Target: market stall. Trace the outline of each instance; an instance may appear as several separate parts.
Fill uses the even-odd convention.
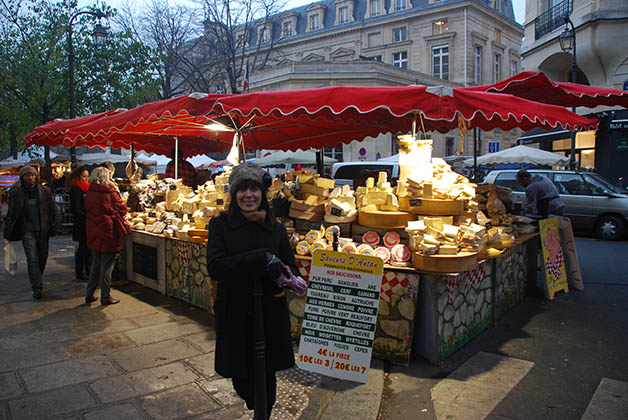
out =
[[[285,182],[275,179],[267,197],[289,202],[289,214],[282,219],[291,234],[302,275],[309,275],[310,254],[316,249],[331,249],[335,232],[342,252],[377,256],[386,262],[380,295],[379,315],[373,355],[399,363],[408,363],[413,340],[419,340],[415,348],[436,364],[498,318],[522,297],[531,268],[537,262],[532,256],[534,237],[507,212],[507,192],[471,184],[466,178],[454,173],[442,159],[431,158],[431,140],[426,140],[425,131],[467,130],[474,127],[502,129],[563,126],[572,129],[591,127],[597,123],[556,106],[545,105],[504,94],[456,90],[440,87],[371,88],[337,87],[285,92],[268,92],[210,98],[198,96],[184,100],[194,108],[155,103],[70,129],[65,138],[72,144],[79,142],[125,146],[132,144],[139,150],[165,152],[176,136],[185,155],[232,148],[247,150],[261,148],[291,150],[348,142],[384,132],[412,132],[401,137],[400,180],[395,187],[382,171],[354,191],[347,187],[335,188],[333,181],[304,170],[285,174]],[[128,214],[134,231],[125,244],[128,276],[158,290],[211,311],[216,286],[206,273],[205,252],[208,220],[229,206],[228,171],[193,191],[175,180],[151,180],[134,183],[142,209]],[[299,334],[304,303],[303,297],[290,295],[293,332]],[[424,131],[423,139],[418,139],[417,130]],[[212,105],[203,109],[201,102]],[[215,132],[207,127],[218,125]]]

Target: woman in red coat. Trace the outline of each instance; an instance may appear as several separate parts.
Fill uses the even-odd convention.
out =
[[[116,255],[123,248],[122,239],[117,233],[114,222],[116,217],[124,217],[127,211],[126,205],[123,201],[117,189],[110,179],[110,174],[107,168],[100,167],[93,170],[90,176],[90,186],[85,198],[87,244],[92,253],[92,262],[85,300],[87,304],[97,300],[94,293],[100,281],[101,287],[101,305],[117,304],[120,300],[110,297],[111,275]]]

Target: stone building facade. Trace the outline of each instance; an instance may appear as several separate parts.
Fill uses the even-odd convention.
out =
[[[410,84],[460,86],[492,83],[511,76],[521,71],[520,51],[523,28],[515,22],[511,0],[326,0],[286,11],[256,23],[247,42],[245,53],[253,63],[256,54],[267,54],[266,66],[250,68],[249,91],[313,88],[342,85],[385,86],[401,86]],[[336,147],[332,154],[346,161],[371,160],[397,153],[392,134]],[[473,155],[474,131],[467,131],[463,145],[458,129],[445,134],[426,133],[434,139],[434,156],[444,156],[456,154]],[[508,132],[494,130],[480,134],[479,155],[488,152],[488,141],[500,141],[502,149],[511,146],[519,135],[519,129]]]

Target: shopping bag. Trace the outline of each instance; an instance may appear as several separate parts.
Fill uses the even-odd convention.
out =
[[[17,259],[15,251],[12,243],[6,240],[4,250],[5,254],[4,259],[5,268],[9,274],[14,275],[17,271]]]
[[[114,224],[114,228],[116,231],[116,233],[119,238],[123,238],[131,233],[131,228],[129,223],[123,216],[117,215],[115,215],[113,220]]]

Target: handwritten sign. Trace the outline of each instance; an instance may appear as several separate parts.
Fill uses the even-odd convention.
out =
[[[563,253],[566,258],[566,272],[569,286],[570,286],[582,291],[584,287],[577,254],[574,236],[570,219],[566,217],[551,215],[550,218],[556,218],[558,222],[558,226],[560,234]]]
[[[545,278],[544,287],[546,298],[553,300],[556,291],[564,290],[568,294],[568,287],[565,264],[565,258],[562,249],[557,219],[551,218],[539,221],[539,227],[542,247],[543,261],[543,271]]]
[[[383,261],[376,257],[329,251],[318,249],[313,254],[297,363],[300,368],[306,370],[333,377],[365,383],[368,376],[376,324],[383,269]]]

